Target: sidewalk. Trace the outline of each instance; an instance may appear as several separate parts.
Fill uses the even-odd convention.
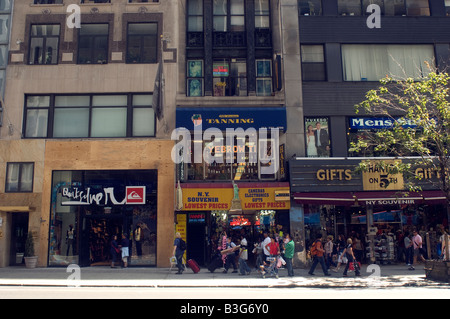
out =
[[[23,267],[12,267],[0,268],[0,286],[69,286],[92,287],[232,287],[255,288],[277,287],[284,288],[304,287],[315,288],[380,288],[409,287],[450,288],[449,284],[430,281],[425,279],[425,273],[422,266],[418,266],[415,271],[410,271],[403,265],[386,265],[380,266],[380,276],[375,275],[373,271],[367,272],[367,265],[363,265],[361,271],[362,277],[355,278],[354,273],[349,273],[349,277],[343,279],[342,272],[337,273],[331,272],[331,277],[324,277],[320,269],[316,269],[314,277],[307,274],[308,269],[295,269],[295,277],[287,277],[287,272],[284,268],[279,270],[279,279],[273,278],[262,278],[255,270],[248,276],[241,276],[231,273],[224,274],[220,268],[213,273],[204,268],[196,275],[189,268],[181,275],[177,275],[175,269],[171,270],[167,268],[130,268],[90,267],[78,268],[76,272],[69,271],[65,268],[45,268],[27,269]]]

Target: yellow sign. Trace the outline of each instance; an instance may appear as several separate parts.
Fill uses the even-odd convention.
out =
[[[382,162],[370,162],[367,170],[363,172],[363,187],[365,191],[373,191],[396,190],[404,190],[404,181],[403,176],[400,172],[396,174],[391,172],[391,168],[393,168],[399,161],[392,160],[383,161],[384,165],[382,166],[378,164]]]
[[[183,188],[183,211],[199,211],[222,210],[229,210],[231,206],[231,202],[233,198],[233,188]],[[276,193],[289,193],[289,187],[263,187],[261,188],[239,188],[239,195],[243,210],[275,210],[290,209],[290,202],[289,198],[283,198],[287,200],[282,200],[276,197]]]

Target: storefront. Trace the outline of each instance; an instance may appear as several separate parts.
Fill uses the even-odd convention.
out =
[[[53,179],[49,255],[49,266],[55,266],[73,264],[77,264],[81,266],[98,265],[109,265],[111,261],[110,249],[112,240],[116,235],[118,244],[121,244],[122,235],[130,239],[130,250],[129,265],[135,265],[156,266],[157,225],[157,170],[97,170],[95,171],[53,171]]]
[[[115,235],[119,245],[123,235],[130,240],[129,266],[147,266],[168,267],[173,242],[174,200],[174,171],[170,156],[174,142],[144,139],[137,141],[47,141],[43,185],[43,206],[40,222],[39,261],[41,266],[66,266],[70,264],[85,266],[111,265],[111,241]]]
[[[217,252],[218,245],[224,232],[237,241],[241,234],[245,235],[250,247],[259,240],[264,231],[279,236],[289,231],[290,226],[289,211],[290,207],[289,190],[289,183],[274,182],[270,183],[239,183],[237,187],[237,197],[235,194],[236,190],[231,183],[201,184],[189,183],[181,184],[180,209],[177,213],[178,228],[186,229],[185,236],[187,244],[187,258],[192,258],[201,264],[208,263],[213,255]]]
[[[324,160],[299,159],[290,161],[291,185],[291,191],[295,205],[300,206],[304,214],[305,240],[308,246],[320,232],[323,236],[331,235],[337,240],[340,235],[345,239],[351,237],[357,237],[365,244],[364,248],[363,259],[373,258],[381,262],[391,262],[399,260],[398,252],[403,234],[416,229],[422,233],[424,238],[429,237],[432,258],[435,254],[435,250],[441,226],[448,228],[448,220],[444,194],[425,181],[417,182],[423,191],[418,192],[410,192],[405,190],[406,179],[400,174],[391,174],[375,166],[369,167],[368,171],[357,172],[357,167],[362,159],[330,159]]]

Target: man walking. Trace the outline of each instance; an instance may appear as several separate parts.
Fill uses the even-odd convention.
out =
[[[286,234],[285,239],[284,241],[285,245],[284,259],[286,263],[286,266],[288,273],[289,278],[294,276],[293,265],[292,260],[294,256],[295,243],[294,242],[291,238],[289,234]]]
[[[324,256],[325,250],[323,249],[322,240],[322,236],[320,233],[311,248],[311,256],[313,259],[313,263],[309,272],[307,273],[310,275],[314,275],[314,271],[318,263],[320,263],[324,274],[326,276],[330,276],[330,275],[325,264]]]

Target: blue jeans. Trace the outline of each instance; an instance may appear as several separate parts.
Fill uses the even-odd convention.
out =
[[[314,258],[313,263],[309,272],[309,274],[313,274],[316,267],[318,263],[320,263],[323,271],[324,275],[328,275],[327,267],[326,267],[324,258],[323,256],[319,257],[318,256],[314,256]]]
[[[251,271],[250,267],[247,264],[246,260],[239,258],[239,265],[240,273],[243,275],[247,274],[245,273],[250,273]]]
[[[288,276],[293,277],[294,275],[293,267],[292,258],[288,258],[284,257],[285,263],[286,261],[286,266],[288,274]]]

